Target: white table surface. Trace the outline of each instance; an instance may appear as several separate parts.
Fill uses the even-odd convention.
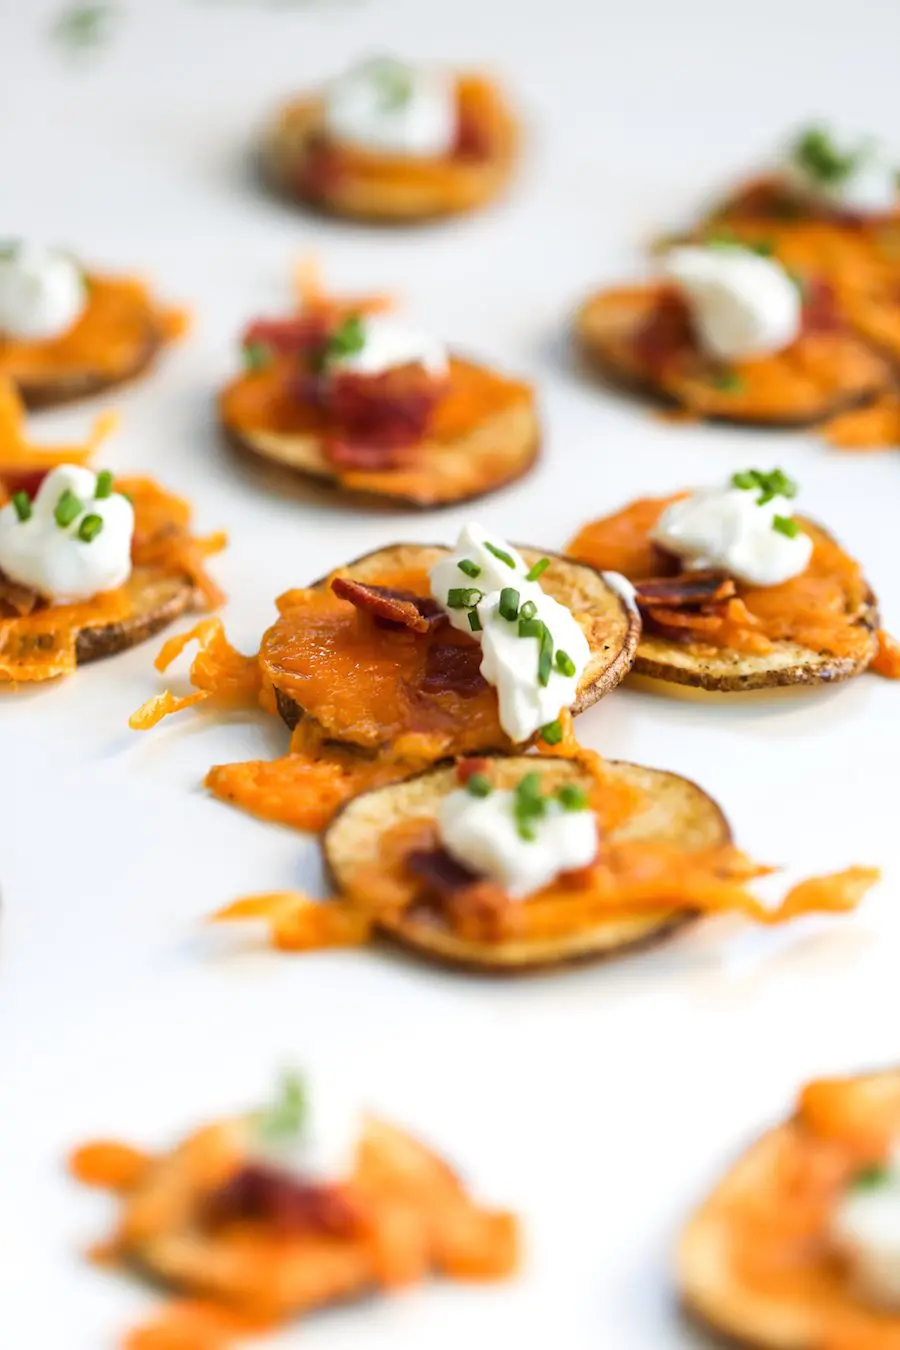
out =
[[[899,689],[872,676],[827,692],[704,704],[621,690],[578,721],[583,741],[607,753],[685,772],[723,802],[745,846],[765,859],[820,870],[854,860],[883,864],[886,882],[855,917],[758,932],[734,920],[713,921],[657,952],[612,965],[508,984],[455,976],[370,951],[295,959],[210,938],[199,922],[210,909],[247,890],[321,885],[313,840],[228,809],[199,786],[210,764],[279,754],[286,739],[274,720],[185,715],[142,737],[127,730],[127,714],[161,686],[150,665],[156,644],[84,670],[65,684],[2,700],[2,943],[0,964],[0,1344],[19,1350],[101,1350],[156,1301],[134,1281],[92,1270],[77,1254],[110,1218],[105,1201],[68,1183],[60,1164],[70,1144],[100,1131],[160,1144],[214,1113],[257,1101],[284,1062],[340,1063],[368,1101],[443,1146],[490,1195],[524,1213],[530,1254],[520,1279],[494,1288],[433,1287],[314,1320],[277,1343],[319,1350],[456,1350],[459,1345],[669,1350],[697,1344],[673,1307],[668,1256],[678,1226],[730,1156],[812,1075],[888,1062],[896,1056],[898,831],[896,809]],[[558,549],[581,522],[637,495],[713,480],[747,465],[782,466],[802,482],[804,509],[832,524],[867,565],[889,621],[900,627],[896,456],[837,454],[808,436],[667,425],[589,385],[571,369],[561,337],[567,313],[586,288],[639,270],[641,242],[662,225],[688,216],[706,190],[764,154],[796,121],[823,111],[888,135],[895,110],[900,8],[891,0],[844,5],[763,0],[742,8],[709,0],[494,0],[363,0],[302,6],[168,0],[136,2],[114,45],[94,62],[66,64],[41,32],[53,3],[0,0],[2,231],[68,243],[99,264],[146,269],[166,294],[196,310],[196,330],[144,384],[96,403],[122,409],[122,430],[101,459],[118,470],[150,470],[195,501],[202,529],[228,528],[233,544],[215,569],[228,594],[227,629],[249,651],[273,613],[272,598],[345,559],[398,538],[450,540],[469,512],[365,514],[303,489],[288,497],[222,452],[212,420],[212,392],[235,366],[235,336],[248,317],[286,305],[288,266],[300,250],[317,250],[336,289],[394,288],[436,332],[540,383],[546,430],[545,460],[533,477],[478,506],[478,517],[512,537]],[[262,196],[246,169],[254,129],[274,102],[369,49],[496,64],[519,98],[530,132],[529,156],[510,201],[475,219],[411,232],[372,231],[308,218]],[[80,407],[33,420],[42,438],[81,434],[96,408]]]

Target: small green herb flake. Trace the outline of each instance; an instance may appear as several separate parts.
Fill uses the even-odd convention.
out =
[[[552,636],[547,626],[542,624],[543,631],[541,635],[538,668],[538,683],[545,688],[549,683],[553,662],[554,645]]]
[[[359,314],[350,314],[342,321],[329,337],[326,348],[326,361],[339,359],[357,354],[364,348],[366,339],[364,320]]]
[[[278,1096],[274,1102],[259,1113],[256,1118],[258,1129],[263,1138],[271,1142],[281,1142],[296,1137],[302,1130],[306,1119],[308,1106],[306,1088],[302,1078],[299,1074],[291,1072],[284,1075],[281,1082]]]
[[[859,152],[841,153],[824,128],[814,126],[807,129],[796,142],[793,148],[793,159],[813,177],[823,183],[834,184],[840,183],[850,175],[858,163]]]
[[[745,382],[743,378],[738,372],[728,369],[722,369],[712,373],[710,381],[715,388],[721,392],[734,393],[744,390]]]
[[[476,608],[471,608],[468,613],[468,621],[471,632],[480,632],[483,628],[483,624]]]
[[[526,579],[532,582],[537,581],[550,565],[550,559],[545,557],[534,564],[529,570],[526,575]]]
[[[484,597],[482,591],[476,588],[449,588],[447,598],[447,606],[452,609],[471,609],[482,601]]]
[[[557,670],[563,675],[570,678],[574,676],[576,672],[576,666],[569,654],[562,650],[558,650],[556,654],[555,662]]]
[[[484,548],[501,562],[512,569],[515,569],[516,564],[512,556],[507,552],[489,542],[484,542]]]
[[[796,497],[798,492],[798,484],[787,476],[780,468],[768,472],[752,469],[733,474],[731,481],[732,486],[744,490],[759,490],[760,494],[756,503],[763,506],[778,496],[790,499]]]
[[[537,612],[537,606],[534,602],[529,600],[523,603],[520,607],[519,612],[520,618],[528,620],[536,618]]]
[[[540,776],[537,772],[531,772],[522,778],[514,791],[513,804],[513,812],[519,837],[528,842],[533,842],[537,838],[536,823],[546,814],[547,804],[542,794]]]
[[[853,1178],[851,1182],[851,1188],[855,1190],[868,1190],[875,1189],[883,1185],[888,1181],[890,1174],[889,1168],[883,1164],[872,1164],[859,1171]]]
[[[543,741],[548,745],[555,745],[560,744],[563,738],[563,730],[561,721],[557,719],[541,728],[540,734]]]
[[[492,784],[486,775],[477,771],[469,776],[466,785],[466,791],[475,798],[485,798],[491,794],[493,790]]]
[[[271,361],[271,354],[269,349],[263,342],[248,342],[242,346],[242,356],[244,368],[247,372],[258,372],[268,367]]]
[[[520,597],[518,590],[510,587],[506,587],[501,590],[498,608],[501,617],[512,622],[518,618]]]
[[[472,579],[477,578],[481,573],[481,567],[473,561],[469,559],[462,559],[457,564],[460,571]]]
[[[72,524],[83,509],[83,504],[80,500],[68,487],[63,492],[57,502],[54,512],[55,521],[61,528],[65,528]]]
[[[772,523],[772,528],[776,531],[791,539],[795,538],[800,532],[800,524],[792,517],[787,517],[779,515],[774,515]]]
[[[101,516],[95,513],[91,513],[84,516],[79,525],[78,532],[78,538],[85,543],[89,543],[97,537],[101,532],[104,526],[104,522]]]
[[[114,481],[112,472],[108,470],[102,470],[97,476],[94,495],[96,500],[100,500],[108,498],[112,495]]]
[[[408,68],[395,60],[383,59],[372,63],[371,69],[378,88],[382,111],[393,111],[405,106],[412,97],[413,87],[412,75]]]
[[[541,620],[533,617],[525,618],[520,614],[518,629],[518,636],[521,638],[534,638],[541,639],[544,631],[544,625]]]
[[[20,522],[28,521],[32,514],[32,505],[31,500],[27,492],[23,491],[17,491],[11,496],[11,501]]]
[[[582,811],[588,809],[588,796],[585,790],[575,783],[564,783],[558,791],[557,796],[560,805],[565,811],[574,812]]]

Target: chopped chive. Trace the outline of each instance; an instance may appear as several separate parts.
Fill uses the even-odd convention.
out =
[[[452,609],[471,609],[483,600],[483,592],[475,588],[449,588],[446,605]]]
[[[508,553],[489,542],[484,542],[485,549],[510,568],[514,569],[516,565],[512,556]]]
[[[889,1178],[889,1168],[882,1164],[873,1164],[858,1171],[851,1181],[851,1189],[867,1190],[882,1186]]]
[[[520,618],[528,620],[536,618],[537,612],[537,605],[532,601],[526,601],[521,606],[519,612]]]
[[[362,350],[365,345],[366,336],[363,318],[358,314],[351,314],[344,318],[328,339],[326,354],[327,359],[333,359],[356,354]]]
[[[557,719],[541,728],[540,732],[541,738],[547,745],[556,745],[562,742],[563,736],[563,730],[561,722]]]
[[[518,636],[526,638],[531,637],[541,639],[544,631],[544,624],[540,619],[534,618],[525,618],[520,615],[518,629]]]
[[[569,654],[562,650],[556,652],[555,664],[560,673],[567,677],[571,677],[575,675],[576,671],[576,666]]]
[[[476,608],[471,608],[468,613],[468,621],[471,631],[476,632],[482,631],[483,625]]]
[[[255,1122],[261,1136],[274,1143],[296,1138],[302,1133],[308,1117],[308,1097],[305,1083],[301,1076],[295,1073],[286,1073],[281,1082],[278,1096],[273,1103],[255,1116]]]
[[[533,842],[536,838],[535,822],[546,814],[547,804],[541,792],[540,776],[535,771],[524,776],[514,791],[513,811],[519,836],[527,842]]]
[[[27,492],[23,491],[17,491],[11,496],[11,501],[20,522],[24,522],[30,518],[32,514],[32,505],[31,500]]]
[[[108,498],[112,495],[113,487],[113,475],[111,471],[107,470],[102,470],[97,476],[94,497],[99,500]]]
[[[711,374],[710,381],[715,388],[723,392],[736,392],[744,388],[745,383],[741,375],[732,370],[720,370]]]
[[[473,796],[479,798],[485,798],[490,795],[493,790],[492,784],[486,775],[477,771],[469,776],[466,785],[466,790]]]
[[[269,348],[261,342],[247,342],[242,349],[242,357],[245,370],[249,372],[255,372],[265,369],[270,364],[271,354]]]
[[[81,522],[78,529],[78,536],[80,540],[87,543],[91,542],[102,531],[104,524],[102,517],[94,512],[85,516]]]
[[[543,631],[541,635],[538,668],[538,683],[545,688],[549,683],[552,668],[554,644],[552,636],[547,626],[542,624]]]
[[[501,591],[498,609],[501,617],[509,621],[515,621],[518,617],[520,596],[517,590],[506,586]]]
[[[62,528],[69,526],[83,510],[83,505],[79,499],[68,487],[61,495],[54,510],[54,517],[58,525]]]
[[[547,569],[550,565],[550,558],[544,557],[534,564],[529,570],[525,576],[528,581],[536,581]]]
[[[573,812],[585,810],[588,805],[588,796],[584,789],[575,783],[564,783],[560,788],[557,794],[557,799],[564,810]]]
[[[473,579],[477,578],[481,573],[482,568],[473,561],[469,559],[462,559],[457,563],[459,570],[466,575]]]
[[[744,490],[750,490],[758,485],[759,475],[758,471],[752,470],[735,472],[732,477],[731,482],[732,486]]]
[[[760,495],[757,499],[757,504],[764,505],[778,496],[791,499],[798,494],[798,484],[777,467],[769,473],[755,469],[740,472],[733,475],[731,481],[732,486],[745,490],[760,489]]]
[[[779,515],[774,515],[772,522],[772,528],[778,532],[791,539],[796,538],[800,531],[800,524],[792,517],[787,517]]]

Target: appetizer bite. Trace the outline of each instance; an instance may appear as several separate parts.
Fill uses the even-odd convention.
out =
[[[420,1283],[432,1273],[457,1280],[501,1279],[514,1274],[518,1261],[518,1222],[512,1214],[480,1207],[443,1159],[396,1125],[368,1115],[328,1078],[312,1079],[286,1075],[278,1097],[270,1106],[202,1127],[167,1152],[152,1155],[115,1141],[92,1142],[75,1151],[69,1167],[79,1181],[116,1192],[122,1210],[114,1234],[97,1255],[155,1279],[179,1298],[157,1320],[127,1339],[128,1349],[219,1350],[253,1330],[270,1330],[316,1309]]]
[[[799,487],[778,469],[766,473],[755,469],[735,473],[725,486],[636,501],[618,512],[585,525],[568,546],[568,553],[581,561],[622,574],[632,585],[644,625],[633,670],[658,680],[726,693],[783,685],[813,685],[846,679],[870,669],[892,678],[900,677],[900,648],[879,626],[877,603],[858,563],[820,526],[792,511]]]
[[[152,699],[132,717],[131,726],[146,730],[169,712],[212,698],[224,705],[257,704],[280,715],[293,732],[290,755],[273,763],[218,766],[206,780],[215,793],[260,815],[311,829],[321,829],[341,803],[368,786],[396,780],[445,757],[533,744],[561,744],[570,712],[580,713],[617,685],[631,665],[639,634],[638,614],[592,567],[513,546],[472,523],[463,529],[455,547],[400,544],[371,553],[304,589],[286,592],[278,601],[279,617],[264,635],[257,656],[244,658],[227,645],[219,621],[208,621],[165,645],[156,665],[164,670],[194,637],[201,647],[190,671],[197,692],[179,700],[167,692]]]
[[[662,259],[660,280],[648,284],[610,289],[591,296],[578,311],[575,323],[576,344],[591,366],[613,381],[659,398],[697,417],[767,425],[813,425],[870,400],[892,387],[892,372],[886,359],[853,326],[838,299],[827,268],[819,266],[816,253],[803,252],[804,270],[793,270],[776,257],[735,240],[720,238],[673,248]]]
[[[182,334],[187,324],[185,312],[164,308],[152,297],[146,285],[135,278],[110,276],[88,270],[69,253],[22,240],[0,246],[0,379],[11,380],[29,408],[42,408],[73,401],[134,379],[149,367],[163,346]]]
[[[322,904],[297,893],[258,895],[236,901],[214,916],[217,921],[265,921],[275,946],[296,951],[361,943],[379,932],[431,960],[488,972],[519,973],[573,961],[606,958],[657,942],[706,912],[736,911],[765,924],[782,923],[810,912],[842,912],[854,907],[879,874],[862,867],[806,881],[793,888],[777,906],[768,907],[751,892],[749,882],[769,872],[734,847],[729,826],[717,804],[696,785],[676,775],[631,764],[602,762],[597,756],[570,746],[568,757],[522,756],[471,759],[361,794],[342,810],[323,836],[322,850],[338,898]]]
[[[20,427],[21,406],[9,387],[0,389],[0,498],[5,504],[0,507],[0,682],[37,682],[72,673],[77,665],[111,655],[142,642],[191,609],[216,607],[224,598],[205,572],[205,557],[225,546],[222,534],[199,540],[190,533],[190,506],[147,479],[116,478],[107,470],[96,473],[82,463],[110,428],[109,419],[99,419],[92,439],[85,448],[38,452],[26,445]]]
[[[511,176],[518,150],[518,128],[501,90],[489,79],[470,73],[453,73],[383,57],[363,61],[328,83],[323,91],[301,97],[287,105],[264,135],[263,168],[272,185],[291,197],[340,216],[389,223],[411,223],[477,209],[501,193]]]
[[[349,493],[420,508],[454,504],[487,494],[527,473],[537,458],[540,433],[533,388],[452,353],[437,339],[385,310],[384,299],[336,300],[323,294],[313,273],[305,267],[298,272],[299,312],[284,320],[259,320],[248,326],[243,339],[244,371],[226,386],[219,399],[219,417],[229,441],[263,459]]]
[[[716,1333],[753,1350],[894,1350],[900,1343],[900,1254],[897,1237],[900,1220],[900,1072],[892,1070],[814,1082],[802,1090],[794,1117],[766,1132],[729,1170],[684,1229],[677,1256],[677,1285],[687,1310]]]

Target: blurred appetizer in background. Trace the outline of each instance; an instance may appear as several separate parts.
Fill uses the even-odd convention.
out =
[[[169,713],[210,698],[220,706],[259,706],[279,715],[292,730],[291,754],[274,762],[218,766],[205,780],[216,794],[266,818],[316,830],[325,825],[339,805],[366,787],[398,780],[445,757],[533,744],[560,745],[567,737],[569,714],[583,711],[622,681],[633,660],[640,627],[638,613],[594,568],[529,549],[519,550],[473,523],[464,527],[454,548],[400,543],[371,553],[304,589],[290,591],[278,599],[279,618],[264,634],[257,656],[243,657],[228,646],[219,621],[208,621],[165,645],[156,666],[164,670],[193,638],[201,644],[190,673],[197,692],[178,700],[169,692],[154,697],[132,717],[131,726],[146,730]]]
[[[0,244],[0,378],[12,381],[29,408],[42,408],[70,402],[132,380],[145,372],[163,347],[187,330],[186,312],[164,307],[152,297],[147,286],[137,278],[108,276],[89,269],[68,252],[23,240]]]
[[[619,512],[584,525],[566,549],[575,558],[622,574],[632,585],[644,625],[633,671],[658,680],[727,693],[784,685],[816,685],[846,679],[870,669],[892,678],[900,677],[900,648],[879,626],[877,603],[860,567],[820,525],[793,513],[799,486],[781,470],[736,472],[725,486],[637,500]]]
[[[263,894],[237,900],[214,916],[217,921],[266,921],[274,945],[290,951],[359,944],[380,933],[433,961],[495,973],[517,973],[571,962],[611,957],[661,940],[706,913],[735,911],[764,924],[781,924],[807,913],[851,911],[880,874],[862,866],[801,882],[773,907],[754,896],[749,883],[771,871],[735,848],[727,821],[716,803],[696,785],[675,774],[604,760],[571,745],[566,758],[537,755],[470,759],[361,794],[339,813],[324,835],[321,847],[337,899],[320,903],[298,893]]]
[[[80,1182],[116,1192],[121,1213],[112,1238],[96,1251],[99,1258],[148,1275],[180,1297],[152,1323],[126,1339],[128,1349],[219,1350],[254,1331],[271,1330],[309,1312],[335,1304],[420,1283],[432,1274],[459,1280],[502,1279],[516,1272],[520,1234],[515,1216],[478,1205],[444,1159],[397,1126],[366,1113],[333,1078],[289,1075],[271,1105],[200,1128],[167,1152],[152,1155],[117,1141],[95,1141],[74,1152],[69,1168]]]
[[[900,1343],[900,1072],[893,1070],[814,1082],[803,1088],[794,1117],[765,1133],[729,1170],[684,1229],[677,1256],[677,1284],[687,1310],[716,1333],[753,1350],[894,1350]]]
[[[583,303],[575,319],[575,343],[590,366],[612,381],[668,402],[697,417],[763,425],[815,425],[872,400],[894,388],[893,372],[887,358],[855,328],[815,250],[804,250],[796,268],[771,253],[766,242],[756,246],[721,237],[675,247],[663,255],[659,281],[598,292]]]
[[[244,372],[229,383],[219,397],[220,420],[231,442],[257,456],[346,492],[420,508],[448,505],[484,495],[526,474],[537,458],[540,434],[534,391],[528,383],[512,380],[450,352],[441,341],[391,312],[385,299],[336,299],[323,294],[314,269],[305,265],[298,270],[299,311],[289,318],[253,322],[243,338]]]
[[[224,599],[205,571],[205,558],[225,546],[224,535],[199,540],[190,533],[190,506],[148,479],[115,478],[108,469],[96,473],[83,463],[110,428],[110,419],[100,419],[90,442],[85,447],[40,452],[27,446],[21,426],[22,407],[10,386],[0,386],[0,501],[0,609],[0,682],[37,682],[72,673],[77,665],[117,653],[145,640],[188,610],[215,608]]]
[[[517,159],[519,137],[516,121],[501,89],[492,80],[474,73],[456,73],[383,56],[361,61],[318,91],[288,103],[264,136],[263,168],[271,183],[289,196],[341,216],[388,223],[412,223],[480,208],[506,188]]]

